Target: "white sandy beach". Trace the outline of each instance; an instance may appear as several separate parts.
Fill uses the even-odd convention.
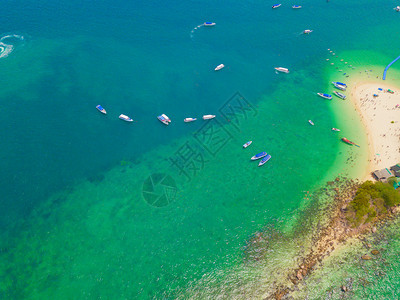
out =
[[[371,172],[379,169],[388,168],[400,162],[400,89],[388,85],[383,82],[368,82],[364,81],[353,85],[351,91],[351,99],[355,105],[363,121],[365,127],[367,131],[369,148],[369,160],[370,162],[365,179],[372,179]],[[387,92],[388,89],[394,91],[394,94]],[[378,90],[380,87],[383,91]],[[379,95],[374,97],[374,94]]]

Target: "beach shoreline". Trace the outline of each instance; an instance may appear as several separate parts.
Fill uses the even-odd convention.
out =
[[[363,177],[362,181],[373,179],[372,172],[378,170],[390,167],[400,162],[400,153],[399,149],[400,133],[400,93],[398,88],[392,85],[377,80],[373,81],[362,80],[352,80],[349,98],[355,109],[359,115],[367,136],[368,146],[368,164]],[[386,91],[391,89],[393,93]]]
[[[285,286],[281,286],[272,293],[271,299],[283,299],[287,294],[295,295],[300,283],[314,271],[316,267],[321,265],[322,260],[341,250],[354,239],[363,239],[371,232],[375,232],[377,224],[384,224],[386,220],[398,216],[399,208],[395,206],[389,211],[389,215],[358,227],[353,228],[346,218],[347,207],[354,197],[360,183],[369,180],[375,181],[372,174],[376,170],[388,168],[400,162],[400,89],[393,84],[384,82],[380,79],[365,78],[356,75],[348,82],[347,97],[348,101],[342,102],[337,102],[335,113],[339,122],[346,122],[341,125],[350,124],[354,120],[361,121],[363,131],[366,135],[367,140],[360,144],[363,146],[365,142],[368,146],[366,150],[368,163],[359,165],[356,169],[359,175],[347,182],[339,183],[334,189],[336,193],[331,210],[328,214],[329,224],[319,231],[313,240],[312,245],[307,254],[302,257],[302,263],[295,268],[289,271],[287,275],[292,283]],[[356,132],[351,130],[346,132],[349,138],[362,139]],[[372,259],[365,255],[365,259]],[[355,111],[358,118],[353,115]]]

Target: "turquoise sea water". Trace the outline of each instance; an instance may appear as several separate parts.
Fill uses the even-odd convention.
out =
[[[302,218],[313,213],[313,205],[323,207],[323,201],[310,202],[309,193],[340,174],[355,176],[366,166],[366,138],[356,114],[335,99],[330,102],[318,97],[316,93],[330,91],[329,78],[337,76],[344,81],[345,65],[328,67],[329,48],[356,67],[351,76],[368,66],[376,67],[371,74],[382,76],[378,68],[399,55],[400,41],[393,30],[399,16],[393,9],[395,1],[383,4],[372,1],[304,1],[302,10],[292,10],[288,3],[273,11],[267,2],[195,1],[182,2],[128,1],[18,1],[1,3],[3,36],[14,35],[1,42],[14,48],[8,56],[0,58],[2,73],[0,84],[0,141],[1,234],[0,245],[0,295],[4,298],[111,298],[214,297],[218,295],[256,296],[266,295],[279,276],[279,269],[293,263],[300,251],[294,234],[314,230],[305,227]],[[268,234],[267,243],[260,246],[261,256],[249,255],[247,244],[260,234]],[[363,147],[349,148],[338,142],[341,136],[330,131],[330,127],[338,127]],[[262,150],[272,154],[272,160],[259,169],[249,158]],[[167,128],[155,118],[163,112],[173,120]],[[117,119],[122,112],[138,122],[129,124]],[[289,67],[290,74],[275,74],[273,67]],[[207,122],[199,119],[204,114],[215,114],[218,118]],[[95,110],[99,103],[109,112],[105,117]],[[214,28],[197,27],[206,21],[217,22]],[[184,117],[198,117],[198,122],[185,124]],[[227,66],[219,72],[212,71],[221,62]],[[249,139],[254,143],[244,150],[240,147]],[[314,29],[311,35],[300,34],[305,29]],[[384,281],[389,289],[394,281]],[[317,126],[307,124],[311,118]]]

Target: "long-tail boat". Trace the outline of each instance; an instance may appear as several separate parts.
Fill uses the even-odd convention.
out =
[[[346,143],[350,145],[354,145],[358,147],[361,147],[359,145],[351,141],[346,138],[342,138],[341,140]]]

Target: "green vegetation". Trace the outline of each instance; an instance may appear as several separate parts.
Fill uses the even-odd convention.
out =
[[[393,180],[390,180],[389,183],[376,182],[366,181],[359,187],[354,198],[349,205],[349,209],[347,214],[347,218],[352,224],[355,227],[371,222],[377,217],[386,214],[390,208],[400,203],[400,193],[393,188]]]

